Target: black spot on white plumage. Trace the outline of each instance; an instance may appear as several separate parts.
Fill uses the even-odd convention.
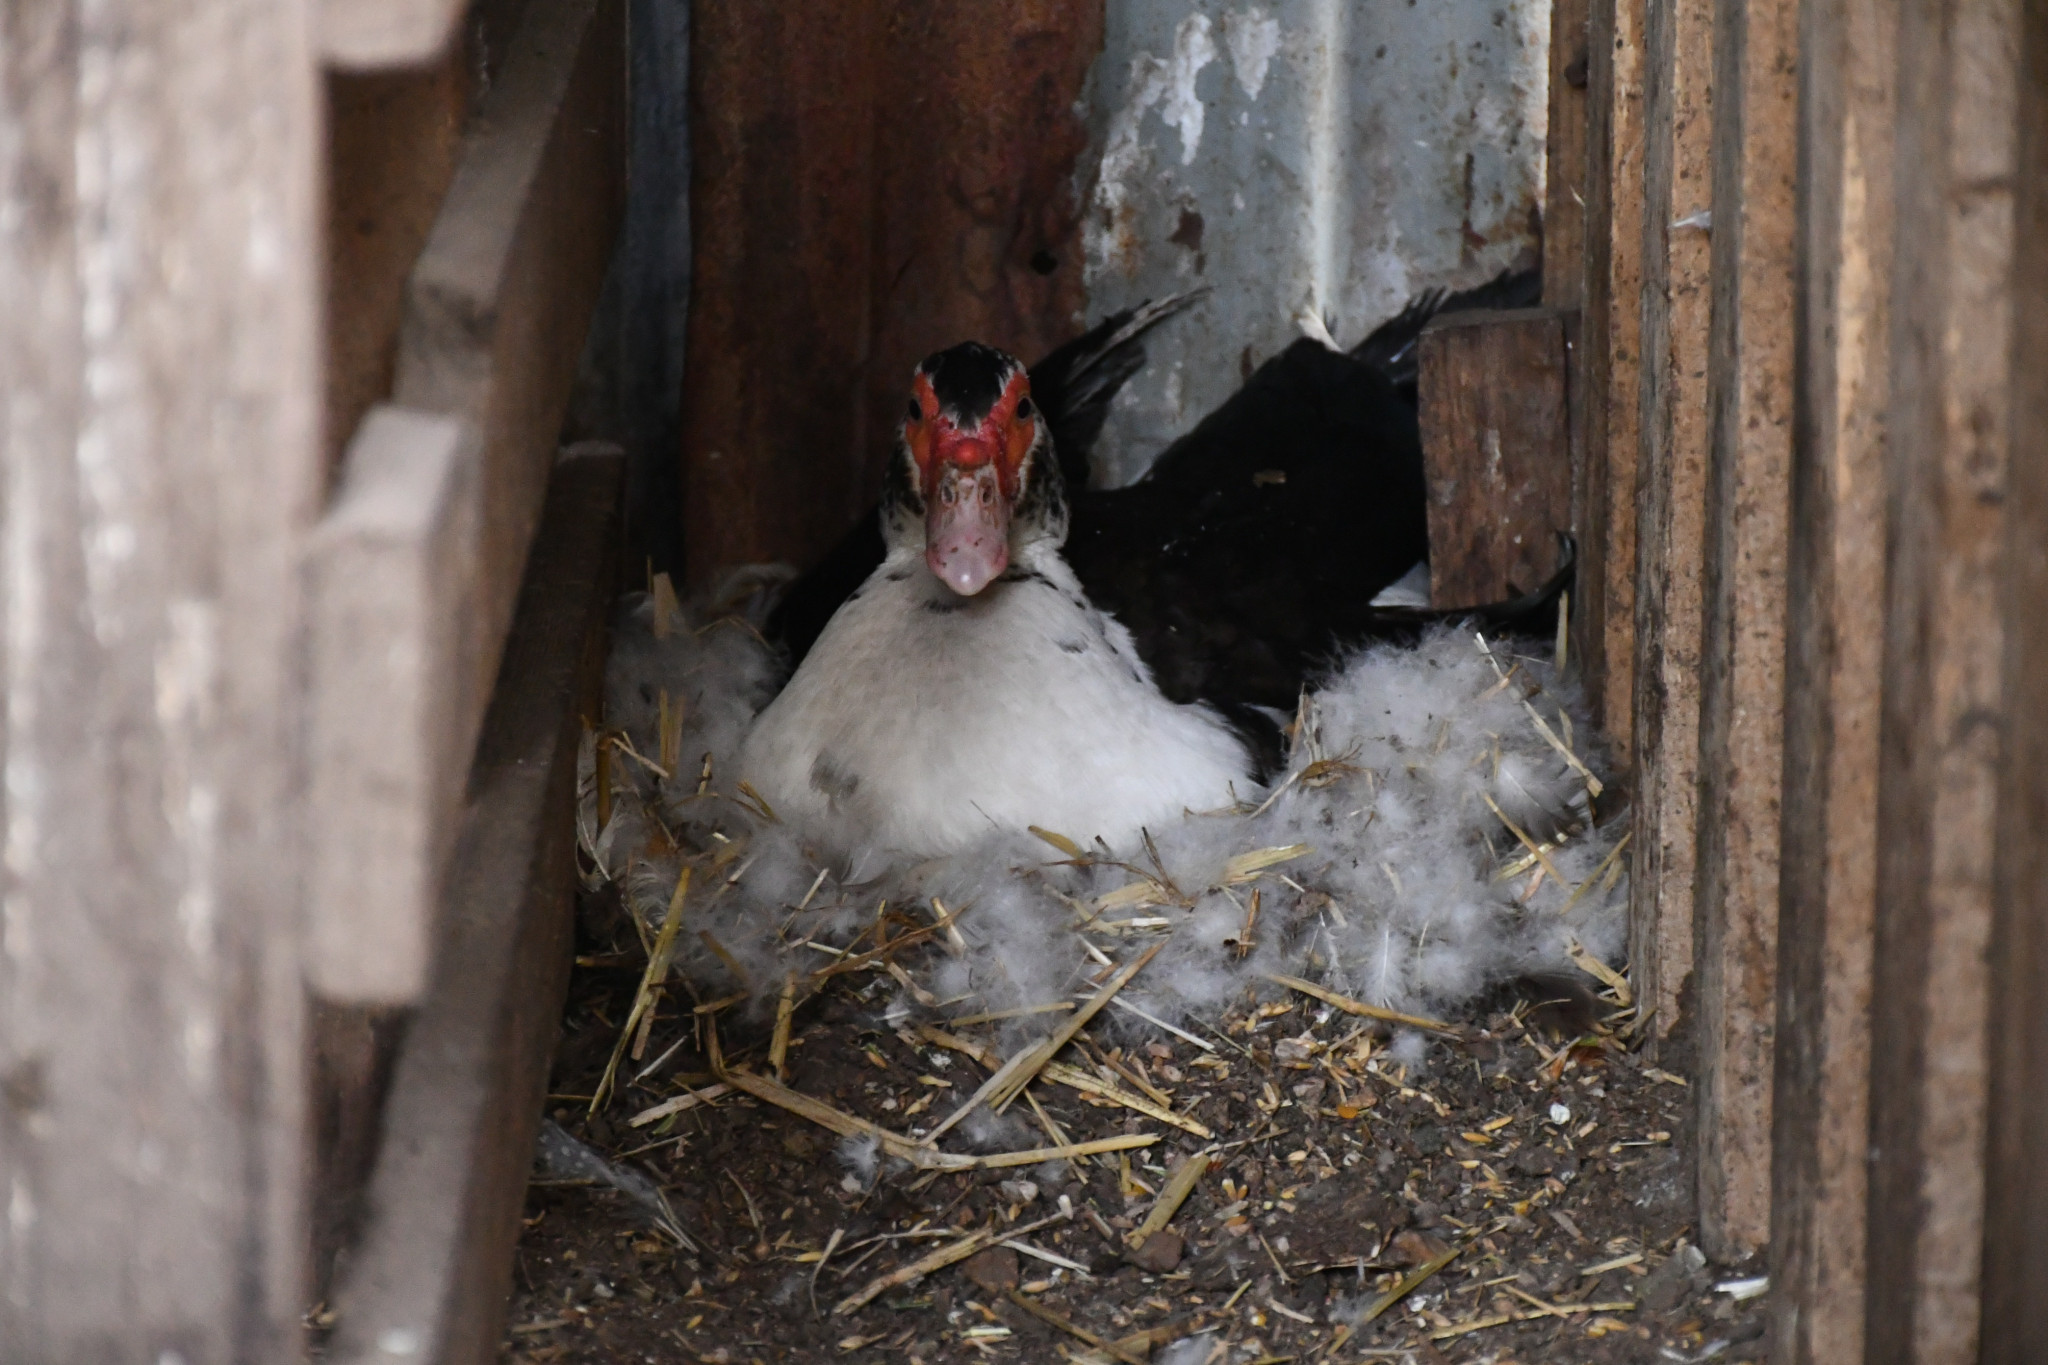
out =
[[[1089,647],[1087,641],[1069,639],[1058,641],[1058,647],[1064,652],[1070,655],[1082,655],[1088,651]]]

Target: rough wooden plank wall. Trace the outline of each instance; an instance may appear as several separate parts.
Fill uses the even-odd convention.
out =
[[[2018,0],[1958,0],[1900,8],[1895,254],[1887,459],[1888,580],[1878,808],[1870,1192],[1866,1358],[1870,1365],[1960,1365],[1977,1357],[1982,1250],[1992,868],[2002,713],[2002,567],[2013,355],[2011,282],[2020,16]]]
[[[1612,745],[1617,763],[1626,766],[1632,753],[1636,488],[1638,464],[1644,165],[1642,49],[1646,0],[1593,0],[1588,21],[1586,222],[1582,319],[1572,367],[1574,426],[1580,440],[1573,492],[1573,524],[1580,529],[1579,566],[1573,601],[1574,648],[1598,723]]]
[[[526,6],[465,142],[459,167],[408,284],[393,394],[401,406],[465,418],[481,432],[483,501],[470,692],[458,711],[472,737],[488,696],[542,506],[575,371],[616,238],[624,198],[625,112],[622,0],[556,0]]]
[[[0,1241],[0,1351],[12,1365],[178,1360],[194,1365],[293,1358],[304,1310],[303,1018],[294,891],[298,553],[320,486],[318,91],[308,5],[290,0],[105,0],[0,7],[0,433],[0,602],[4,602],[6,905],[0,913]]]
[[[2048,1359],[2048,1170],[2041,1157],[2048,1148],[2048,843],[2041,835],[2048,826],[2048,374],[2038,362],[2048,351],[2048,14],[2035,5],[2024,12],[2020,59],[2020,112],[2015,217],[2012,451],[2005,506],[2008,528],[2004,582],[2006,718],[1991,960],[1993,965],[1992,1094],[1986,1177],[1987,1189],[1981,1365],[2027,1365]]]
[[[1894,0],[1831,0],[1807,6],[1801,38],[1799,265],[1796,306],[1799,341],[1787,583],[1787,669],[1771,1250],[1773,1359],[1789,1365],[1858,1365],[1862,1361],[1869,1112],[1871,938],[1876,887],[1878,752],[1884,609],[1885,427],[1888,387],[1897,5]]]
[[[1771,1098],[1775,1022],[1783,733],[1785,574],[1793,413],[1795,178],[1797,159],[1798,0],[1721,0],[1717,8],[1707,511],[1705,523],[1696,891],[1699,1212],[1702,1247],[1719,1261],[1738,1261],[1763,1250],[1769,1234]]]
[[[860,1],[775,8],[705,5],[694,10],[692,115],[694,272],[682,419],[683,508],[688,574],[697,579],[724,565],[769,558],[811,563],[871,504],[908,371],[925,353],[973,336],[1034,359],[1076,329],[1082,299],[1072,167],[1087,138],[1074,108],[1102,34],[1102,0],[1062,0],[1010,8],[964,7],[935,0],[892,6]]]
[[[391,395],[407,279],[433,226],[459,154],[470,92],[469,54],[459,45],[437,61],[415,70],[329,75],[325,81],[327,125],[326,440],[330,468],[338,467],[341,454],[368,408]]]
[[[1630,953],[1637,994],[1653,1012],[1650,1036],[1659,1040],[1677,1026],[1693,958],[1693,907],[1701,633],[1707,426],[1706,379],[1708,342],[1713,0],[1648,0],[1644,28],[1644,174],[1634,679],[1635,833],[1632,850]]]
[[[1543,210],[1542,302],[1549,307],[1568,311],[1582,308],[1585,294],[1585,240],[1591,222],[1588,178],[1589,0],[1553,0],[1550,36],[1548,130],[1545,149],[1545,186]]]
[[[1419,412],[1426,478],[1432,603],[1440,607],[1467,607],[1504,599],[1539,587],[1558,569],[1558,534],[1570,528],[1571,469],[1566,430],[1566,314],[1548,307],[1497,311],[1478,310],[1444,315],[1427,325],[1418,344]]]
[[[557,467],[470,781],[434,989],[410,1026],[398,1063],[363,1239],[334,1301],[340,1319],[325,1358],[340,1365],[383,1365],[410,1359],[441,1365],[485,1365],[499,1358],[522,1206],[570,964],[575,883],[574,818],[577,755],[582,725],[597,720],[609,609],[618,589],[618,531],[624,458],[609,448],[568,456]]]

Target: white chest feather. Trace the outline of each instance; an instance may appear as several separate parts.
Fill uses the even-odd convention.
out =
[[[1017,831],[1034,824],[1085,842],[1099,835],[1116,847],[1188,810],[1212,809],[1250,791],[1250,760],[1241,741],[1207,708],[1176,705],[1160,694],[1122,627],[1088,605],[1066,564],[1050,549],[1022,553],[1009,573],[973,598],[958,598],[930,577],[915,554],[894,553],[834,617],[783,692],[761,713],[741,749],[740,771],[783,817],[843,852],[870,847],[917,856],[940,855],[998,829]]]

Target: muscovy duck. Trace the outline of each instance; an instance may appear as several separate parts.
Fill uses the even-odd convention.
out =
[[[1334,654],[1374,640],[1412,639],[1433,620],[1472,618],[1489,632],[1548,634],[1558,593],[1569,578],[1569,557],[1550,583],[1513,602],[1449,613],[1375,605],[1373,599],[1427,556],[1422,454],[1416,418],[1417,344],[1425,325],[1441,311],[1525,306],[1537,300],[1538,273],[1521,270],[1463,292],[1427,291],[1345,353],[1305,337],[1257,369],[1238,393],[1160,455],[1143,479],[1122,489],[1088,487],[1088,457],[1113,397],[1144,362],[1143,336],[1200,297],[1200,290],[1121,312],[1058,348],[1029,370],[1029,387],[1068,484],[1071,529],[1065,556],[1090,602],[1123,624],[1169,700],[1216,705],[1257,745],[1262,768],[1277,764],[1279,733],[1266,711],[1291,709],[1302,687]],[[881,519],[869,516],[788,591],[769,622],[769,633],[799,666],[826,623],[885,556]]]
[[[992,831],[1043,825],[1080,837],[1120,841],[1191,809],[1223,806],[1251,784],[1254,756],[1227,723],[1207,706],[1177,704],[1162,694],[1124,626],[1092,605],[1060,551],[1070,523],[1065,481],[1024,365],[998,350],[970,342],[932,355],[920,365],[886,478],[879,521],[885,556],[832,617],[785,688],[756,719],[738,754],[740,773],[779,815],[826,845],[849,855],[873,846],[896,855],[933,856],[952,851]]]

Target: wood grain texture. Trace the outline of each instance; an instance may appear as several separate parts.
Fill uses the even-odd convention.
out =
[[[1716,28],[1708,475],[1704,543],[1698,844],[1695,898],[1698,1004],[1698,1166],[1701,1245],[1711,1258],[1732,1263],[1761,1252],[1769,1238],[1771,1095],[1776,1007],[1784,681],[1785,584],[1793,414],[1795,183],[1797,152],[1798,0],[1718,0]]]
[[[0,1355],[13,1365],[178,1359],[196,1365],[293,1357],[304,1307],[304,1023],[295,920],[298,557],[319,489],[318,90],[308,7],[293,0],[114,0],[0,6],[0,379],[0,594],[4,604],[6,905],[0,912],[0,1179],[10,1213],[0,1224]]]
[[[1863,1348],[1873,914],[1876,887],[1878,754],[1884,603],[1885,436],[1888,390],[1896,8],[1891,0],[1831,0],[1806,7],[1802,37],[1800,134],[1806,171],[1799,186],[1796,305],[1798,340],[1787,586],[1785,753],[1781,857],[1777,1057],[1773,1100],[1772,1357],[1792,1365],[1861,1365]]]
[[[1644,175],[1642,48],[1646,0],[1591,0],[1588,43],[1588,154],[1583,297],[1579,340],[1571,367],[1573,423],[1578,436],[1572,504],[1580,557],[1572,604],[1573,646],[1597,722],[1622,767],[1632,759],[1636,494],[1640,433],[1639,407]]]
[[[1630,957],[1636,993],[1652,1010],[1652,1045],[1680,1024],[1680,1001],[1693,967],[1699,702],[1707,426],[1706,378],[1709,331],[1709,232],[1700,217],[1710,210],[1713,0],[1648,0],[1644,33],[1644,187],[1637,490],[1633,749],[1637,765],[1631,888]]]
[[[2048,1149],[2048,846],[2041,834],[2048,826],[2048,379],[2037,360],[2048,353],[2048,18],[2037,5],[2024,12],[2019,71],[2020,107],[2015,233],[2012,452],[2005,507],[2008,528],[2004,573],[2006,733],[2002,766],[1992,945],[1991,1109],[1989,1126],[1981,1365],[2027,1365],[2048,1358],[2048,1175],[2041,1158]]]
[[[1866,1328],[1869,1365],[1957,1365],[1977,1358],[1983,1217],[1992,866],[2002,711],[2002,566],[2011,413],[2013,212],[2020,5],[2014,0],[1963,0],[1902,8],[1899,33],[1895,255],[1887,458],[1887,621],[1884,647],[1873,1000],[1870,1201]]]
[[[1558,533],[1570,528],[1571,466],[1566,417],[1565,316],[1552,308],[1444,314],[1426,326],[1418,347],[1420,420],[1427,485],[1432,604],[1459,608],[1503,599],[1540,586],[1557,570]]]
[[[498,1360],[522,1205],[569,968],[573,934],[575,761],[583,722],[597,720],[608,611],[618,587],[616,556],[624,460],[616,450],[564,459],[557,467],[469,784],[434,983],[400,1050],[362,1239],[334,1300],[340,1317],[326,1359],[349,1365],[415,1360],[441,1365],[479,1365]]]
[[[683,517],[689,577],[750,560],[816,561],[872,503],[911,369],[930,352],[975,337],[1034,359],[1078,329],[1083,298],[1073,171],[1088,138],[1076,106],[1102,38],[1102,0],[1042,0],[997,8],[935,1],[808,3],[780,7],[700,5],[692,14],[692,220],[695,251],[682,420]],[[905,53],[945,53],[944,61],[904,60]]]
[[[1551,19],[1542,250],[1542,302],[1548,306],[1567,311],[1582,308],[1586,286],[1586,236],[1591,220],[1588,187],[1589,0],[1554,0]]]
[[[482,505],[476,605],[479,640],[466,695],[454,710],[473,737],[493,680],[541,507],[577,365],[617,233],[624,193],[623,0],[561,0],[527,6],[465,141],[459,166],[408,284],[393,394],[397,405],[470,421],[482,435]]]
[[[370,412],[351,444],[336,497],[311,538],[307,562],[308,812],[317,837],[307,848],[307,979],[329,1000],[389,1006],[412,1001],[426,986],[438,902],[477,723],[459,711],[480,647],[477,593],[481,490],[477,433],[465,420],[379,405]]]

